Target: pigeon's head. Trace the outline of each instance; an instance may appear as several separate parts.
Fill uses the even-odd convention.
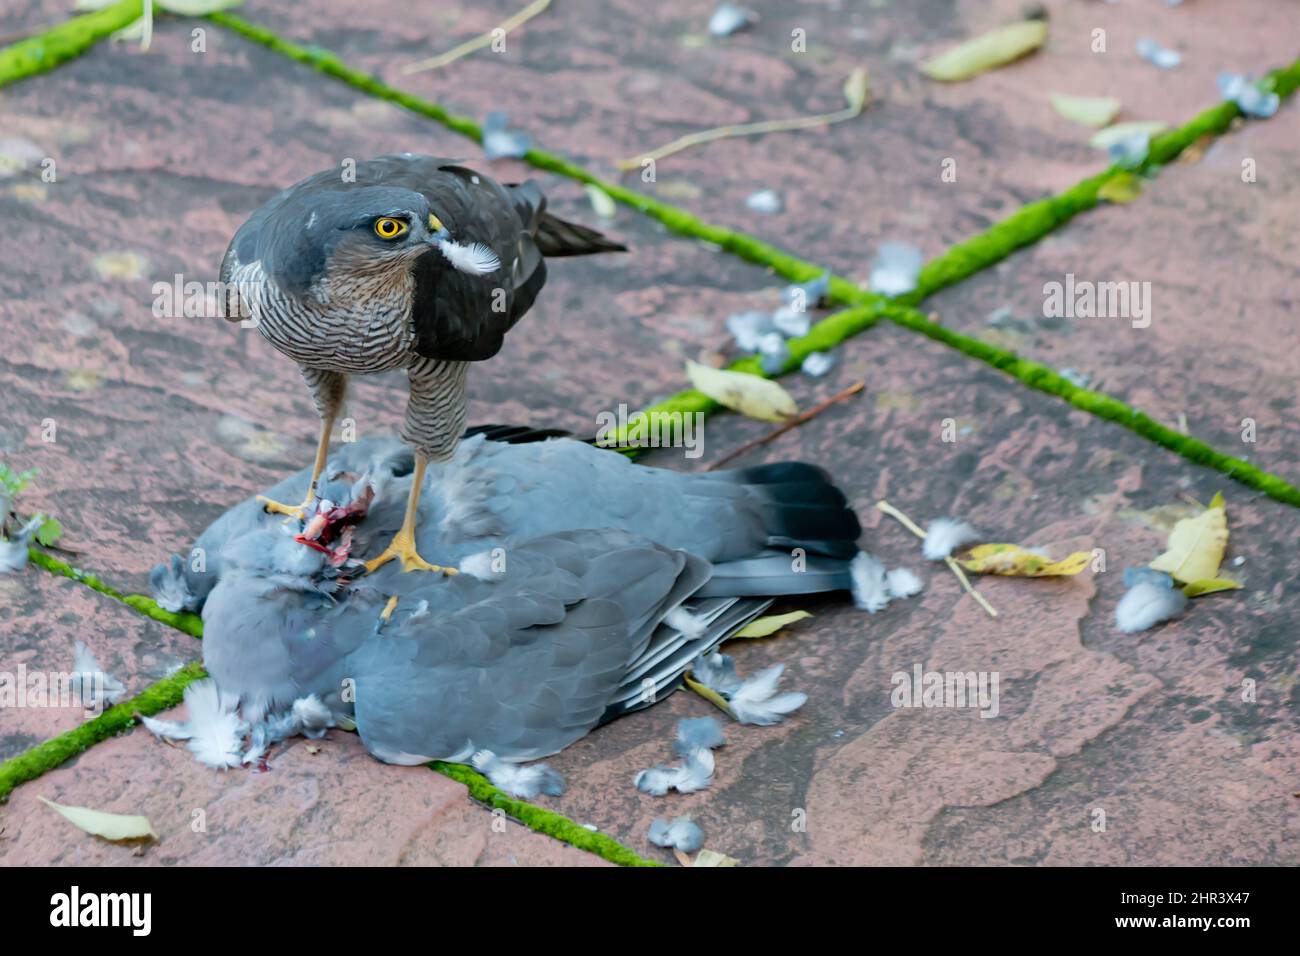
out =
[[[270,211],[262,225],[261,254],[263,270],[281,288],[298,295],[312,291],[345,294],[348,288],[371,287],[377,282],[396,281],[408,274],[412,262],[447,238],[447,231],[423,194],[400,187],[352,184],[326,190],[299,190]]]

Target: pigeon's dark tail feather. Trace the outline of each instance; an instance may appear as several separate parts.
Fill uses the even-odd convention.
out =
[[[583,255],[608,252],[626,252],[627,247],[606,237],[596,230],[560,219],[543,211],[538,224],[534,239],[539,250],[545,258]]]
[[[797,547],[806,553],[846,559],[851,558],[858,552],[856,542],[861,533],[860,522],[845,496],[833,483],[829,475],[818,467],[799,462],[783,462],[774,464],[714,473],[717,478],[745,485],[751,497],[757,499],[768,535],[767,545],[788,555]],[[776,590],[768,594],[793,593]]]

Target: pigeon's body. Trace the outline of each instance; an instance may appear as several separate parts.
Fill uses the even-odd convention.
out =
[[[172,606],[203,610],[205,664],[222,689],[258,719],[312,693],[342,713],[354,699],[357,725],[371,752],[390,763],[465,758],[469,749],[486,749],[509,761],[555,753],[607,718],[653,703],[675,688],[689,665],[763,610],[778,595],[847,589],[860,524],[821,470],[795,463],[693,475],[635,465],[619,455],[566,439],[520,444],[485,441],[481,436],[465,441],[452,461],[429,468],[421,501],[419,547],[454,558],[466,572],[453,578],[402,574],[392,565],[337,589],[327,579],[324,556],[294,541],[250,499],[224,515],[195,542],[207,557],[207,571],[157,569],[154,592]],[[353,555],[366,558],[397,522],[411,477],[411,453],[390,439],[374,439],[342,447],[325,474],[349,473],[324,486],[334,502],[352,495],[357,475],[377,491],[368,515],[355,530]],[[399,598],[390,620],[382,624],[380,615],[391,595]]]

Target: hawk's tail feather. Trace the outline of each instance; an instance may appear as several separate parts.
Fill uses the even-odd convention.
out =
[[[538,248],[545,258],[628,251],[626,246],[608,238],[594,229],[560,219],[549,213],[543,212],[539,220],[534,238]]]

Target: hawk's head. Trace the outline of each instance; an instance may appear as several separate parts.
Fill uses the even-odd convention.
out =
[[[333,288],[343,288],[353,283],[366,284],[390,275],[395,279],[408,271],[413,260],[448,238],[445,228],[421,193],[397,187],[340,184],[336,188],[298,191],[268,211],[254,243],[250,242],[249,257],[260,258],[266,276],[287,292],[302,296],[326,279]],[[238,243],[235,250],[241,261],[248,261]]]

